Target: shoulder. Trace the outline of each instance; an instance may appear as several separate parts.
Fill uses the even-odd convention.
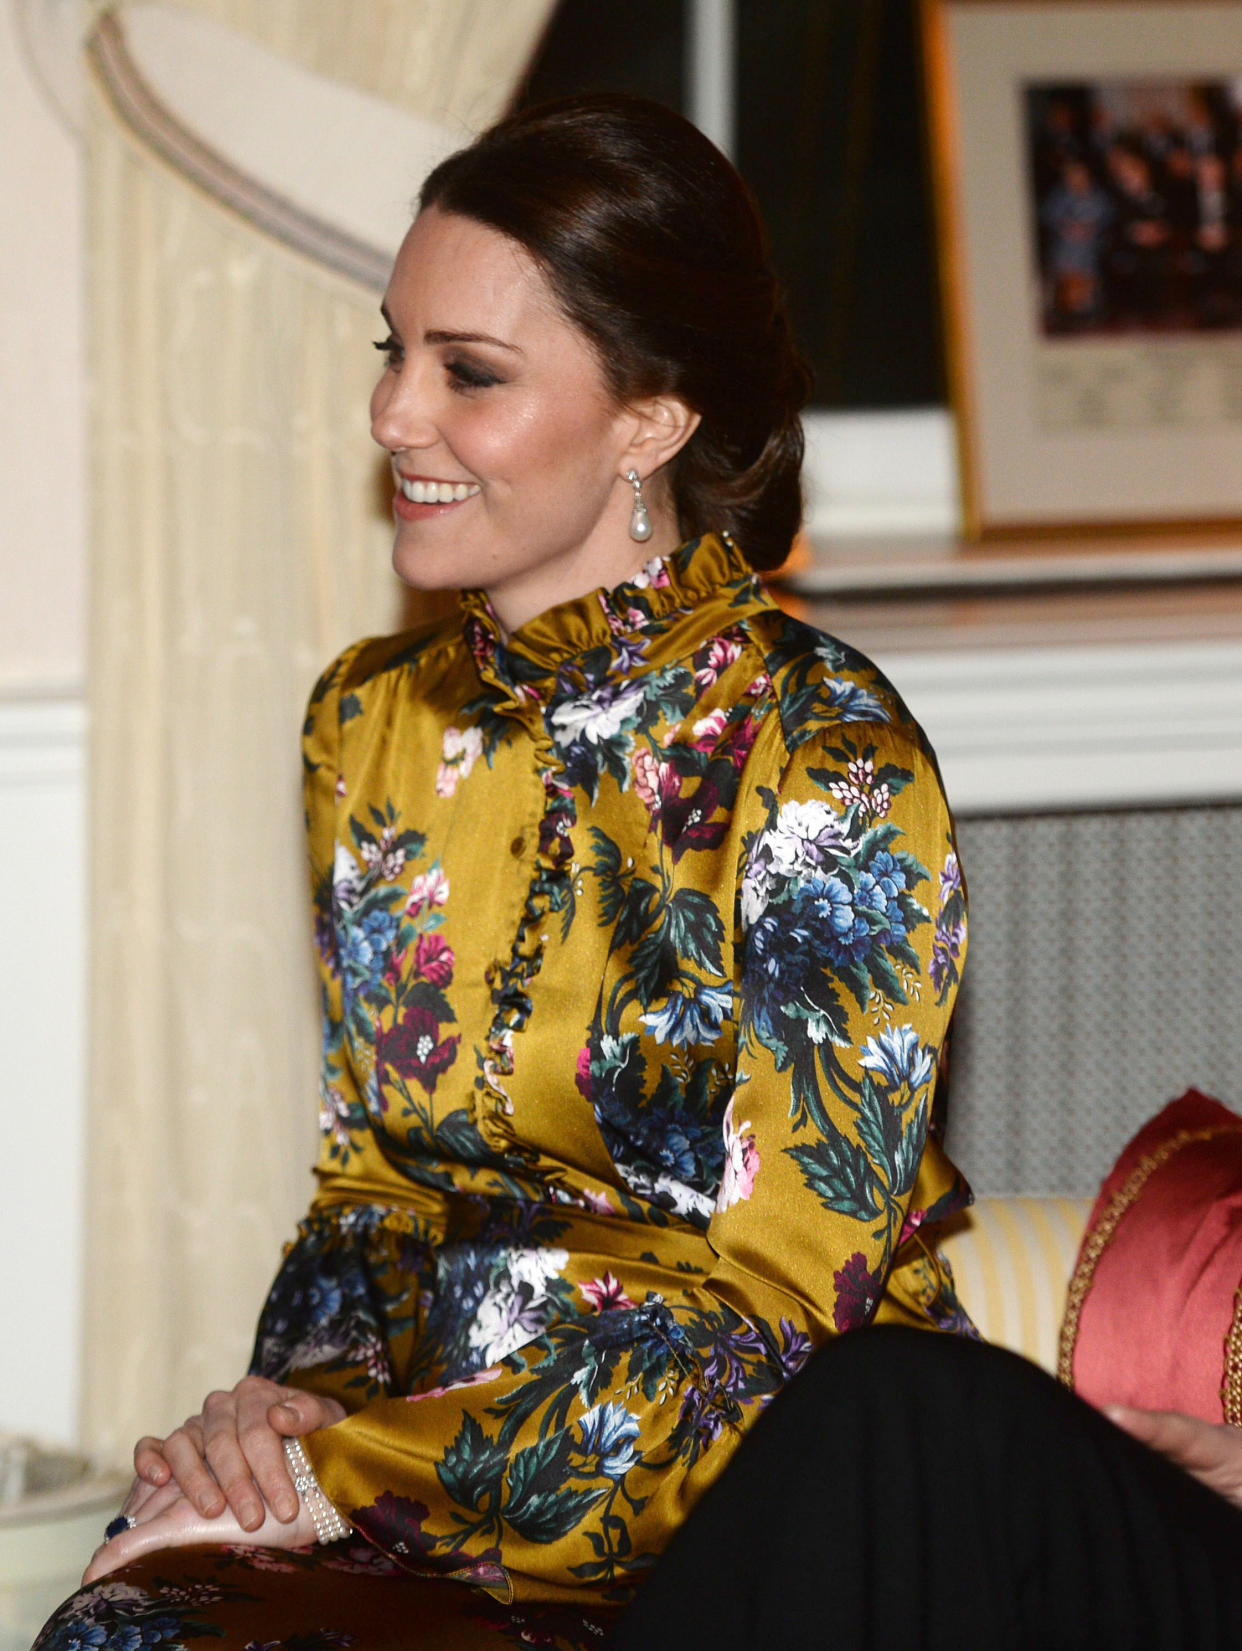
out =
[[[308,726],[329,716],[346,722],[363,711],[365,701],[382,688],[406,677],[443,669],[465,650],[457,619],[452,617],[390,635],[360,639],[341,652],[320,675],[310,694],[307,715]]]
[[[841,640],[773,607],[753,616],[750,630],[762,654],[784,742],[789,753],[839,743],[840,730],[850,729],[850,744],[864,738],[864,724],[873,738],[889,748],[908,748],[935,764],[934,754],[922,729],[889,679],[867,656]]]

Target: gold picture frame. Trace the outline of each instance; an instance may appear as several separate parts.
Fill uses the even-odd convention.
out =
[[[951,403],[956,417],[964,532],[980,539],[1188,532],[1220,534],[1242,531],[1242,0],[920,0],[931,156]],[[1201,156],[1220,151],[1230,203],[1209,219],[1218,168]],[[1197,218],[1192,221],[1181,150],[1192,149]],[[1217,257],[1222,224],[1228,258]],[[1165,200],[1167,224],[1153,212]]]

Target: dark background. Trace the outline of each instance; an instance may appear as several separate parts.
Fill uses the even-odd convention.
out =
[[[937,303],[932,220],[914,0],[737,0],[737,164],[759,199],[800,340],[816,372],[815,404],[837,410],[887,409],[940,404],[946,399]],[[517,98],[522,105],[578,91],[621,90],[655,98],[685,111],[687,30],[683,7],[674,0],[561,0]]]

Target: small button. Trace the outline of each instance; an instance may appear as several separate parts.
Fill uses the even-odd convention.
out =
[[[519,834],[512,841],[510,845],[510,852],[515,857],[520,857],[523,853],[525,849],[525,840],[523,836]]]

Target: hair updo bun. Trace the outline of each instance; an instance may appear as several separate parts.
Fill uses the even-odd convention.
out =
[[[697,128],[666,106],[618,94],[563,99],[508,117],[438,166],[423,185],[419,203],[474,219],[518,241],[538,263],[564,312],[592,343],[612,394],[622,403],[655,394],[676,394],[701,416],[699,426],[670,466],[673,497],[683,534],[728,530],[755,570],[771,570],[784,561],[801,521],[802,408],[810,391],[810,376],[796,348],[760,221],[749,190],[729,163]]]

